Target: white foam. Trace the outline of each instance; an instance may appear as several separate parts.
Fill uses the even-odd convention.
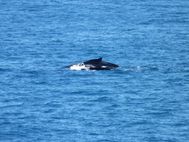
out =
[[[101,66],[101,68],[107,68],[107,66]]]
[[[70,70],[89,70],[89,67],[85,66],[83,63],[79,63],[81,64],[78,64],[70,66]]]

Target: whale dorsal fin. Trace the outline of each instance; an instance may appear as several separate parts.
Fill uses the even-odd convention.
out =
[[[99,59],[95,59],[89,60],[84,62],[84,64],[100,64],[98,63],[102,62],[102,58],[97,58]]]
[[[101,57],[97,59],[100,63],[102,61],[102,57]]]

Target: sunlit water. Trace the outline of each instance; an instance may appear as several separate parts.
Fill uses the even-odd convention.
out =
[[[97,0],[34,0],[30,1],[26,0],[1,0],[0,3],[0,142],[47,142],[189,142],[189,0],[161,0],[157,1],[145,0],[118,0]],[[108,71],[70,71],[64,67],[68,65],[99,57],[101,57],[105,60],[119,65],[119,69]]]

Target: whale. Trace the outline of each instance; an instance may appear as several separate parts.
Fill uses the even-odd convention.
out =
[[[98,59],[93,59],[85,61],[80,63],[74,64],[67,66],[67,68],[69,68],[71,70],[112,70],[117,68],[120,67],[116,64],[101,60],[103,59],[101,58],[96,58]]]

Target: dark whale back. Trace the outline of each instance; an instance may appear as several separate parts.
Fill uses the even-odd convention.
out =
[[[93,65],[100,64],[102,62],[102,58],[97,58],[99,59],[95,59],[89,60],[84,62],[84,64],[95,64]]]

